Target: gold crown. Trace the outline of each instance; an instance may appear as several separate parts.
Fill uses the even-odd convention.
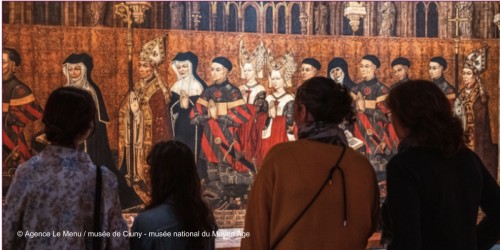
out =
[[[143,61],[147,61],[151,63],[153,67],[157,67],[162,64],[165,60],[166,55],[165,44],[166,37],[165,36],[161,36],[149,41],[145,44],[143,46],[140,53],[139,60]]]

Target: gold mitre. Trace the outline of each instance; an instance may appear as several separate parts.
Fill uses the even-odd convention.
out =
[[[477,74],[483,73],[487,66],[487,54],[488,46],[481,48],[472,52],[468,55],[466,56],[464,66],[466,68],[468,68],[476,71]]]
[[[263,70],[265,62],[265,56],[266,50],[262,41],[260,43],[253,51],[252,54],[249,54],[242,40],[241,39],[240,44],[240,60],[241,78],[244,78],[243,72],[243,68],[246,63],[250,63],[253,67],[257,74],[257,78],[262,78],[263,76]]]
[[[292,81],[293,75],[296,71],[297,67],[297,65],[294,60],[293,54],[289,51],[286,52],[283,56],[276,59],[273,58],[271,51],[267,51],[267,64],[269,75],[270,76],[273,70],[278,71],[280,71],[281,75],[285,81],[285,86],[288,88],[292,86]]]
[[[165,36],[161,36],[151,40],[144,44],[142,48],[140,53],[139,60],[143,61],[147,61],[151,63],[153,67],[157,67],[162,64],[165,60],[166,56],[165,43]]]

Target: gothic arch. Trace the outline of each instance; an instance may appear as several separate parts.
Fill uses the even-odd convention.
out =
[[[239,32],[244,32],[244,11],[250,8],[255,9],[257,33],[275,33],[290,34],[297,33],[299,20],[302,34],[309,35],[315,35],[313,23],[314,19],[313,9],[315,1],[300,2],[296,0],[292,2],[284,1],[209,1],[197,3],[191,2],[184,2],[182,17],[175,20],[182,20],[180,27],[174,29],[187,30],[201,30]],[[454,23],[446,22],[455,16],[454,9],[455,2],[427,1],[412,2],[396,1],[397,17],[395,36],[400,37],[425,37],[454,38]],[[31,24],[69,26],[90,26],[90,2],[71,2],[28,1],[24,2],[3,2],[3,24]],[[496,2],[474,2],[473,34],[473,38],[494,38],[499,36],[498,27],[491,21],[496,13],[500,12],[500,4]],[[171,11],[168,1],[151,2],[151,9],[146,12],[145,22],[135,27],[143,29],[157,28],[172,29],[170,17]],[[338,2],[332,1],[326,3],[329,13],[327,33],[334,36],[345,35],[352,35],[352,33],[346,33],[344,29],[350,29],[349,22],[343,17],[346,2]],[[356,35],[367,36],[377,35],[376,8],[378,3],[372,2],[366,2],[367,15],[362,19],[362,23]],[[119,2],[107,2],[102,25],[106,27],[126,27],[121,18],[114,14],[113,8]],[[193,15],[194,11],[199,11],[201,15],[200,22],[195,26]],[[421,6],[420,14],[416,11],[417,6]],[[282,24],[278,26],[277,21],[281,20]],[[297,10],[298,5],[300,9],[300,14]]]
[[[285,3],[281,2],[276,5],[275,6],[275,11],[272,12],[274,12],[276,16],[274,17],[275,25],[275,33],[282,34],[286,34],[287,32],[287,6]]]
[[[286,34],[292,34],[292,8],[296,3],[299,7],[299,11],[300,9],[300,4],[297,2],[286,2],[285,5],[286,27]],[[300,10],[299,13],[300,15]]]
[[[439,5],[435,2],[430,2],[429,5],[429,9],[427,13],[427,23],[426,27],[427,31],[427,37],[438,37],[439,29]]]
[[[226,3],[222,2],[216,2],[215,7],[216,5],[215,16],[215,30],[218,31],[226,31],[225,23],[226,15],[226,7],[225,9]]]
[[[301,26],[300,19],[298,18],[292,18],[292,14],[296,16],[300,16],[300,12],[301,12],[300,8],[300,4],[296,3],[292,3],[290,6],[290,32],[288,33],[293,34],[301,34]]]
[[[440,7],[438,3],[433,1],[431,2],[426,2],[420,1],[418,2],[414,2],[413,6],[416,11],[415,12],[413,18],[415,21],[415,28],[414,33],[416,37],[439,37],[439,21]]]
[[[284,8],[285,27],[285,31],[284,34],[289,34],[293,33],[291,31],[292,15],[291,17],[292,10],[292,8],[296,3],[300,9],[300,4],[297,2],[281,2],[276,5],[276,6],[278,14],[279,16],[280,9],[282,5]]]
[[[260,7],[257,2],[245,2],[242,6],[241,10],[242,16],[242,31],[245,32],[246,25],[247,21],[246,19],[249,8],[253,8],[255,11],[255,23],[256,27],[254,32],[262,32],[261,21],[260,23],[262,13]]]
[[[226,5],[227,10],[227,31],[234,32],[241,31],[240,26],[240,14],[241,12],[239,6],[235,3],[234,2]]]
[[[264,4],[263,9],[265,17],[264,24],[263,32],[266,33],[275,33],[276,31],[274,28],[274,23],[275,17],[274,12],[274,4],[271,2],[267,2],[269,3]]]
[[[208,2],[200,2],[200,14],[201,14],[199,30],[210,30],[210,3]]]

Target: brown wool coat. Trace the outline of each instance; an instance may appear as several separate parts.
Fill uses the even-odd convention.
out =
[[[283,143],[276,146],[270,151],[264,160],[262,169],[258,174],[250,194],[244,231],[250,233],[250,237],[242,239],[242,250],[269,249],[298,216],[321,187],[342,151],[342,147],[306,140]],[[327,185],[314,203],[295,226],[289,232],[275,249],[284,249],[288,250],[297,249],[365,249],[368,239],[375,230],[379,209],[379,201],[377,181],[373,168],[365,157],[348,147],[339,165],[344,170],[345,176],[347,196],[347,226],[343,227],[343,210],[342,185],[340,173],[336,170],[332,185]]]

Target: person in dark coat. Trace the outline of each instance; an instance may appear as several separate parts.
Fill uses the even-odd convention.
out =
[[[133,235],[141,234],[141,237],[130,237],[130,249],[135,250],[156,249],[197,250],[215,250],[215,238],[213,232],[217,232],[217,226],[212,211],[202,199],[202,190],[193,153],[187,145],[179,141],[171,140],[169,141],[162,141],[154,145],[147,157],[147,161],[150,166],[150,171],[148,175],[151,185],[151,197],[145,209],[135,219],[131,230]]]
[[[387,99],[387,103],[392,112],[392,119],[396,133],[401,141],[397,153],[389,162],[387,168],[387,198],[382,209],[383,219],[385,226],[383,237],[388,243],[388,250],[439,249],[466,249],[483,250],[490,249],[500,238],[500,188],[484,166],[480,158],[464,144],[464,131],[459,119],[453,116],[448,100],[438,86],[429,81],[418,80],[399,85],[392,90]],[[484,218],[477,224],[479,207],[485,213]]]

